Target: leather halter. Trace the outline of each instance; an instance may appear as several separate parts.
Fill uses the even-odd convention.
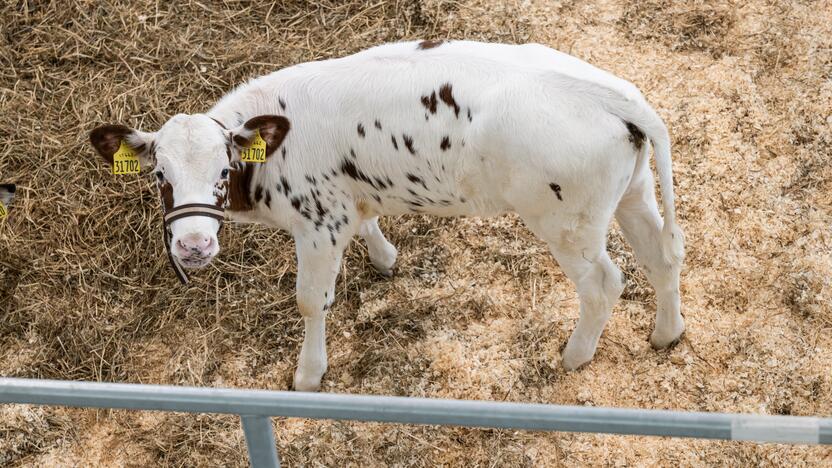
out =
[[[170,263],[179,279],[182,284],[187,284],[189,280],[187,273],[179,261],[173,254],[171,245],[172,237],[171,227],[170,226],[172,222],[186,217],[201,216],[209,217],[217,220],[221,227],[224,219],[224,209],[218,207],[214,205],[195,203],[178,206],[164,213],[163,232],[166,250]]]
[[[184,268],[173,254],[171,245],[172,237],[171,224],[175,221],[187,217],[202,216],[216,219],[221,227],[224,220],[225,207],[227,200],[223,200],[222,208],[210,204],[194,203],[181,205],[173,208],[169,211],[166,210],[164,200],[160,193],[161,202],[164,214],[163,225],[163,234],[165,246],[170,263],[179,280],[183,284],[188,284],[189,278]],[[223,124],[216,119],[211,118],[224,129],[226,128]]]

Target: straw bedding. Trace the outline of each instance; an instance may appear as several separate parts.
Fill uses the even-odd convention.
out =
[[[687,333],[673,350],[654,352],[646,341],[653,323],[654,297],[617,230],[610,233],[610,250],[629,282],[590,366],[568,374],[559,367],[560,350],[577,319],[576,293],[547,252],[516,217],[445,219],[411,216],[382,220],[382,227],[401,253],[396,277],[388,281],[373,272],[361,242],[350,245],[328,327],[330,366],[322,391],[692,410],[828,416],[832,411],[832,233],[832,4],[828,1],[771,0],[674,2],[667,0],[534,1],[490,0],[215,2],[25,1],[0,6],[0,180],[19,184],[12,215],[0,228],[0,374],[8,376],[275,389],[288,389],[302,332],[293,297],[295,266],[290,236],[255,226],[224,226],[222,252],[211,268],[193,275],[190,287],[180,287],[163,254],[157,193],[148,177],[112,176],[86,144],[87,132],[98,123],[122,123],[153,130],[176,112],[200,112],[242,80],[294,63],[344,55],[379,43],[412,38],[465,38],[518,43],[536,41],[564,50],[636,83],[666,121],[672,133],[678,207],[688,246],[682,289]],[[832,464],[830,448],[632,437],[288,420],[273,421],[285,465],[341,466],[788,465]],[[241,431],[235,417],[0,406],[0,465],[244,466],[247,460]]]

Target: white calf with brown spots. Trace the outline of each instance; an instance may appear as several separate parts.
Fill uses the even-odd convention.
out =
[[[176,115],[153,134],[118,126],[104,126],[92,132],[92,143],[108,162],[123,138],[138,153],[144,167],[153,167],[158,176],[164,204],[169,208],[188,203],[217,203],[232,221],[255,222],[290,231],[295,239],[298,259],[297,302],[305,321],[305,336],[295,377],[295,389],[316,390],[326,369],[325,314],[333,300],[343,250],[357,233],[366,241],[374,267],[390,275],[397,253],[378,228],[377,216],[419,213],[446,216],[490,216],[506,212],[517,212],[535,234],[545,241],[562,269],[576,285],[580,300],[580,319],[562,354],[564,367],[574,369],[589,361],[622,288],[620,272],[607,255],[605,242],[610,221],[615,215],[657,294],[656,327],[650,339],[655,347],[669,346],[685,329],[680,311],[679,274],[683,257],[683,235],[675,220],[669,141],[665,125],[633,85],[563,53],[535,44],[519,46],[458,41],[385,44],[344,58],[296,65],[250,81],[224,97],[204,114]],[[188,246],[174,252],[184,266],[201,267],[219,252],[216,219],[194,217],[175,221],[171,227],[172,242]],[[266,163],[240,163],[240,151],[251,143],[257,131],[266,143]],[[659,214],[649,162],[650,142],[653,146],[663,201],[664,220]]]

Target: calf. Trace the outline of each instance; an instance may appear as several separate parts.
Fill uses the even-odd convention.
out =
[[[332,302],[343,251],[356,233],[365,240],[374,267],[389,275],[398,254],[379,229],[377,216],[417,213],[445,216],[490,216],[506,212],[517,212],[530,229],[547,243],[559,265],[576,286],[580,301],[580,319],[561,356],[565,369],[576,369],[590,360],[622,286],[620,271],[606,253],[606,234],[614,214],[657,294],[657,316],[651,343],[659,349],[677,340],[685,327],[680,313],[679,274],[683,256],[683,234],[675,221],[669,140],[665,125],[633,85],[570,56],[536,44],[518,46],[460,41],[425,41],[383,45],[344,58],[301,64],[252,80],[228,94],[204,114],[175,115],[153,134],[113,124],[94,129],[90,139],[100,155],[110,163],[122,140],[137,153],[143,166],[154,168],[166,211],[185,204],[216,204],[232,221],[260,223],[287,230],[294,236],[298,261],[296,292],[298,307],[305,321],[305,335],[293,384],[297,390],[317,390],[326,368],[325,315]],[[218,220],[203,216],[178,219],[170,225],[172,255],[187,268],[205,266],[218,252]],[[654,146],[665,220],[659,216],[649,161],[649,143]],[[241,162],[241,151],[265,142],[265,163]]]

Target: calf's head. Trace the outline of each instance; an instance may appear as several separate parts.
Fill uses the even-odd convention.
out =
[[[236,128],[228,129],[217,121],[203,114],[180,114],[171,118],[156,132],[148,133],[120,125],[106,125],[95,128],[90,135],[91,143],[103,159],[111,165],[122,141],[136,153],[142,168],[152,168],[166,213],[184,204],[209,204],[226,209],[232,193],[241,189],[232,185],[236,179],[234,172],[242,149],[249,146],[257,131],[266,143],[266,157],[270,155],[279,147],[289,130],[289,122],[285,117],[268,115],[253,118]],[[219,251],[217,234],[220,224],[216,219],[202,216],[193,216],[175,220],[170,223],[172,252],[185,268],[197,268],[207,265]]]

